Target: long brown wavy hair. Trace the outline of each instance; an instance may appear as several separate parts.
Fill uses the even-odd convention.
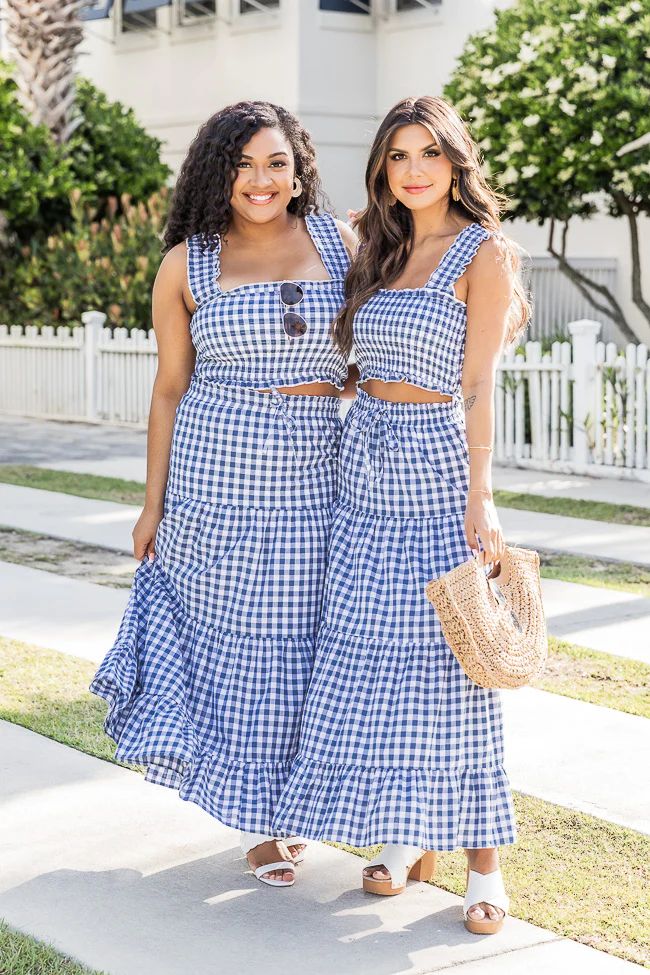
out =
[[[202,247],[215,248],[218,235],[224,235],[229,226],[232,212],[230,204],[232,189],[243,149],[255,133],[265,127],[279,129],[290,144],[294,156],[295,176],[301,180],[303,190],[300,196],[292,198],[286,209],[299,217],[312,212],[318,213],[321,205],[330,208],[329,202],[323,191],[316,163],[315,149],[310,135],[295,115],[281,106],[269,102],[256,100],[239,102],[225,107],[211,116],[201,127],[191,144],[180,170],[175,186],[163,239],[163,253],[191,235],[200,234]]]
[[[360,239],[360,245],[348,271],[345,282],[345,302],[332,326],[335,344],[347,356],[353,344],[353,319],[358,309],[378,290],[397,278],[406,265],[414,245],[414,227],[411,211],[398,201],[392,206],[388,203],[391,193],[386,174],[386,158],[396,130],[405,125],[420,124],[428,129],[444,153],[458,171],[459,200],[455,202],[449,194],[449,210],[481,224],[494,234],[503,258],[514,275],[514,292],[508,315],[507,344],[513,342],[528,324],[532,309],[520,277],[521,261],[518,245],[503,235],[499,214],[507,206],[507,197],[493,190],[482,175],[479,150],[462,119],[453,106],[441,97],[404,98],[390,110],[380,125],[371,148],[366,170],[367,206],[354,217],[353,225]]]

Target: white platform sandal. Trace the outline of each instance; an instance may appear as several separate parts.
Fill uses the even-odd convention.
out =
[[[295,868],[296,860],[279,860],[251,869],[257,879],[261,882],[270,886],[283,887],[293,886],[295,879]],[[272,835],[240,831],[240,847],[245,857],[254,848],[260,844],[278,839]],[[291,880],[283,880],[267,878],[264,874],[275,871],[291,871]],[[286,844],[286,840],[280,838],[282,842]]]
[[[494,934],[501,930],[509,907],[509,898],[505,891],[501,870],[497,869],[485,875],[470,869],[466,892],[463,904],[463,915],[465,928],[472,933],[481,934]],[[468,912],[471,907],[482,903],[489,904],[504,911],[504,916],[494,920],[487,915],[482,919],[473,919],[468,916]]]
[[[376,879],[363,875],[362,882],[364,890],[378,895],[391,896],[402,893],[406,887],[407,879],[418,881],[431,881],[435,871],[436,855],[434,851],[426,851],[420,848],[402,844],[386,844],[380,853],[375,856],[363,869],[384,867],[390,874],[390,878],[384,880]]]

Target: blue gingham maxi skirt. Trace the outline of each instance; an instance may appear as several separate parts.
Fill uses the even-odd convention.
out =
[[[176,414],[163,518],[156,534],[156,558],[137,567],[128,605],[116,640],[89,687],[109,703],[104,729],[117,743],[116,758],[146,766],[146,780],[177,789],[182,799],[191,801],[225,824],[248,831],[270,832],[272,814],[297,747],[300,716],[312,668],[314,645],[321,610],[341,426],[336,397],[294,396],[218,386],[195,377]]]
[[[510,786],[503,764],[502,715],[498,690],[482,688],[467,678],[442,635],[439,619],[424,594],[425,583],[466,560],[472,554],[463,534],[468,480],[468,460],[462,402],[415,404],[387,403],[360,391],[345,420],[340,455],[340,495],[335,506],[322,622],[317,642],[314,670],[304,709],[299,750],[275,814],[274,826],[315,839],[329,839],[363,847],[385,842],[410,844],[438,851],[514,844],[517,836]]]

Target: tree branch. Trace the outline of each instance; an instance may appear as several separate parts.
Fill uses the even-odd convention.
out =
[[[566,246],[568,231],[568,221],[564,221],[562,234],[561,251],[557,251],[554,244],[555,220],[551,218],[547,250],[558,262],[560,270],[569,278],[580,293],[595,309],[612,318],[628,342],[638,342],[639,338],[628,323],[620,305],[608,287],[593,281],[570,264],[566,257]],[[596,292],[606,300],[607,304],[600,303],[591,292]]]

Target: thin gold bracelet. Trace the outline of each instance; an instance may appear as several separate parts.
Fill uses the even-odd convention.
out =
[[[477,493],[488,494],[488,495],[492,496],[493,492],[491,490],[487,489],[470,489],[468,493]]]
[[[479,449],[492,451],[493,447],[489,446],[479,445],[468,445],[468,449]]]

